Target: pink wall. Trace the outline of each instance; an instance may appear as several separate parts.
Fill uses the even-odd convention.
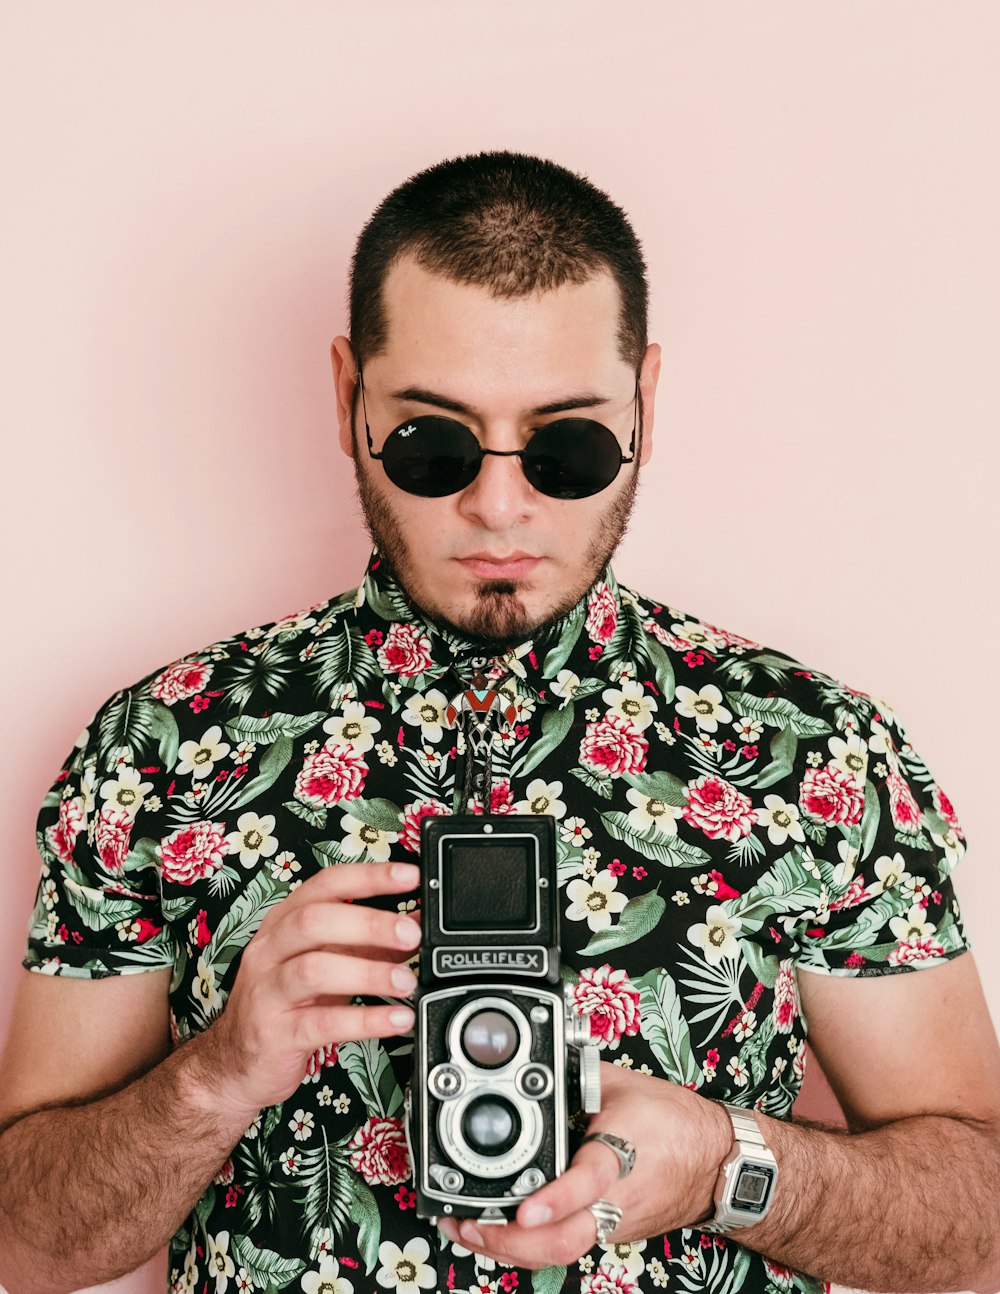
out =
[[[1000,95],[994,71],[1000,12],[989,0],[842,0],[838,5],[640,0],[618,10],[596,0],[479,4],[152,0],[37,0],[5,7],[0,53],[4,117],[5,605],[4,901],[0,907],[0,1031],[5,1025],[36,874],[32,835],[37,802],[77,733],[108,693],[188,649],[353,585],[365,555],[345,462],[336,450],[326,345],[343,324],[344,271],[354,234],[373,205],[404,175],[446,155],[501,145],[545,154],[588,173],[631,212],[651,263],[653,336],[665,346],[656,450],[618,573],[674,604],[793,654],[893,703],[965,821],[972,850],[957,879],[993,1012],[1000,1018],[1000,952],[985,892],[993,859],[990,745],[997,719],[982,671],[996,661],[998,331]],[[162,1290],[160,1264],[115,1286],[125,1294]]]

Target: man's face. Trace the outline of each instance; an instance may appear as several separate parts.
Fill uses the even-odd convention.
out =
[[[365,404],[375,452],[380,452],[388,434],[408,418],[423,414],[445,414],[468,425],[485,449],[522,450],[536,427],[565,416],[596,419],[611,428],[626,455],[634,417],[635,375],[618,351],[619,291],[611,275],[603,271],[586,282],[527,297],[495,298],[483,287],[457,283],[424,269],[408,256],[391,269],[385,285],[387,345],[364,366]],[[354,458],[360,498],[372,539],[412,600],[433,620],[469,636],[499,643],[516,643],[569,610],[592,584],[619,543],[631,511],[638,469],[649,455],[659,347],[648,348],[640,376],[644,407],[642,451],[603,492],[580,500],[556,500],[532,488],[516,458],[483,457],[477,478],[461,492],[438,498],[416,497],[396,487],[368,452],[360,403],[353,435],[351,415],[357,367],[348,340],[340,336],[332,346],[342,448]]]

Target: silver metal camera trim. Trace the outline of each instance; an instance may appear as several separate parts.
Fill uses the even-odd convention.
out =
[[[442,834],[438,841],[437,858],[437,873],[431,884],[442,894],[445,845],[453,841],[471,840],[483,844],[483,835],[471,832],[456,832],[449,834]],[[505,842],[528,841],[532,844],[530,862],[533,869],[534,887],[536,894],[541,885],[538,837],[528,833],[505,832],[496,834],[492,840]],[[458,928],[450,928],[444,925],[444,903],[439,900],[438,917],[438,926],[441,933],[451,935],[469,934],[471,932]],[[517,933],[527,935],[536,933],[542,929],[540,905],[536,904],[536,918],[534,926]],[[475,930],[476,936],[510,934],[510,926],[489,930]]]
[[[538,1150],[546,1130],[537,1099],[525,1097],[516,1086],[516,1072],[530,1061],[530,1032],[519,1026],[520,1042],[512,1060],[494,1070],[477,1070],[490,1078],[488,1082],[466,1083],[460,1096],[439,1104],[437,1122],[438,1140],[447,1148],[452,1163],[480,1177],[509,1175],[526,1166]],[[449,1106],[456,1112],[448,1117],[449,1127],[460,1116],[471,1099],[492,1091],[508,1098],[520,1114],[526,1109],[538,1129],[531,1139],[535,1144],[526,1158],[522,1151],[526,1120],[522,1119],[522,1135],[504,1158],[477,1156],[474,1152],[454,1153],[465,1139],[445,1134],[441,1119]],[[532,1004],[545,1003],[551,1012],[554,1058],[566,1054],[565,1016],[560,993],[549,988],[494,983],[482,986],[483,991],[462,1006],[448,1025],[450,1056],[465,1056],[455,1032],[471,1014],[492,1006],[511,1016],[512,999],[524,998],[528,1005],[518,1005],[527,1019]],[[513,1201],[510,1193],[457,1197],[441,1189],[432,1176],[434,1168],[430,1163],[429,1102],[420,1102],[420,1125],[416,1132],[420,1139],[421,1189],[427,1197],[443,1201],[447,1213],[455,1203],[479,1206],[508,1205]],[[564,1172],[568,1162],[568,1116],[565,1084],[554,1083],[546,1097],[553,1099],[554,1171],[556,1176]],[[455,997],[455,988],[448,987],[425,994],[418,1003],[425,1022],[427,1007],[434,1002]],[[417,1030],[420,1041],[419,1067],[427,1074],[426,1027]],[[490,989],[505,996],[489,997]],[[479,1069],[468,1061],[471,1070]],[[502,1076],[504,1084],[495,1082]]]

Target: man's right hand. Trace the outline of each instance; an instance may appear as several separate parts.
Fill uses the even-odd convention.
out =
[[[414,1012],[404,1005],[352,1005],[354,996],[405,998],[417,983],[406,962],[420,945],[420,923],[401,912],[388,912],[354,902],[379,895],[410,893],[419,883],[419,867],[408,863],[334,865],[305,880],[288,898],[269,911],[245,949],[225,1010],[199,1040],[200,1070],[214,1102],[246,1113],[248,1124],[261,1108],[286,1100],[302,1081],[310,1056],[320,1048],[348,1040],[387,1036],[406,1032],[413,1024]]]

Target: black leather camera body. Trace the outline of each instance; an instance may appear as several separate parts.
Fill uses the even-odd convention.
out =
[[[413,1078],[406,1097],[406,1119],[419,1217],[473,1217],[483,1223],[508,1221],[523,1198],[563,1172],[569,1160],[569,1117],[581,1109],[591,1113],[600,1107],[598,1051],[590,1043],[586,1022],[572,1012],[561,988],[554,821],[550,816],[476,816],[426,817],[421,824],[423,938],[416,1012]]]

